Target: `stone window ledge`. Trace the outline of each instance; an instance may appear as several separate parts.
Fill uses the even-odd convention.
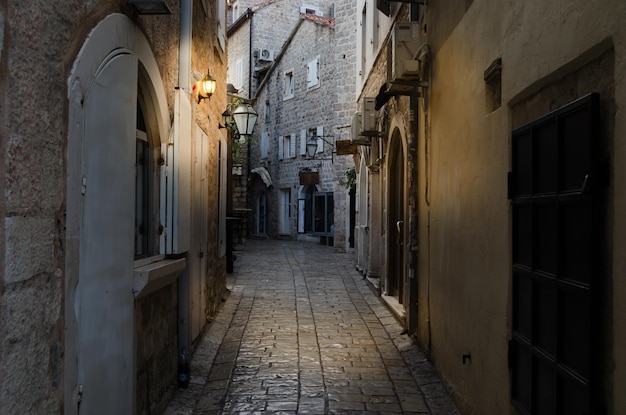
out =
[[[175,282],[186,266],[186,261],[184,258],[178,259],[166,259],[162,256],[158,256],[135,262],[134,275],[134,284],[133,293],[136,299],[139,299],[171,284]]]

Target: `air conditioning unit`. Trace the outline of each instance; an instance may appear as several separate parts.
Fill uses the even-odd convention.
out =
[[[269,49],[260,49],[259,58],[260,61],[265,61],[270,62],[274,61],[274,51]]]
[[[421,62],[417,58],[416,54],[420,48],[421,32],[420,22],[402,21],[394,23],[387,50],[388,56],[387,65],[387,92],[393,94],[397,94],[401,95],[405,94],[410,95],[416,91],[420,80],[421,68]]]
[[[362,120],[361,118],[362,116],[360,112],[355,112],[352,122],[351,127],[351,135],[350,140],[351,144],[358,145],[371,145],[370,138],[365,136],[361,135],[361,129]]]
[[[375,108],[376,103],[374,97],[364,97],[362,104],[362,119],[361,130],[360,134],[364,136],[379,136],[377,125],[377,112]]]
[[[313,8],[314,7],[301,6],[300,9],[300,13],[304,14],[313,15],[321,17],[325,16],[324,15],[323,11]]]

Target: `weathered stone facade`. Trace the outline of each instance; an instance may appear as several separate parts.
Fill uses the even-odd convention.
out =
[[[425,6],[391,5],[385,16],[374,1],[359,0],[356,13],[362,32],[357,35],[357,80],[359,99],[375,97],[379,100],[378,125],[382,137],[372,139],[372,148],[359,154],[359,204],[357,266],[380,287],[381,295],[437,366],[463,413],[515,414],[526,412],[618,414],[626,410],[623,388],[626,377],[624,303],[625,299],[622,220],[616,213],[624,204],[622,188],[624,151],[619,142],[626,123],[618,108],[624,106],[625,48],[624,5],[616,1],[597,6],[577,0],[565,3],[468,1],[430,2]],[[414,59],[424,64],[413,93],[389,94],[388,70],[393,64],[387,52],[393,22],[413,20],[420,29]],[[521,191],[522,166],[533,172],[532,185]],[[556,180],[561,200],[551,199],[550,180]],[[573,174],[573,188],[565,191],[567,174]],[[576,128],[565,124],[576,113]],[[381,39],[377,47],[362,40]],[[593,175],[594,187],[591,191],[586,180]],[[574,274],[588,272],[581,283]],[[530,209],[525,198],[536,197]],[[532,150],[519,144],[532,142]]]
[[[0,414],[74,413],[96,407],[104,413],[154,413],[162,409],[176,383],[180,344],[192,349],[195,338],[218,307],[225,290],[225,258],[219,243],[224,213],[218,193],[210,190],[226,186],[218,182],[220,165],[219,142],[227,143],[217,126],[226,101],[226,52],[216,34],[219,19],[225,35],[226,9],[214,1],[195,1],[190,12],[193,36],[190,44],[188,85],[180,85],[180,10],[187,1],[168,1],[172,14],[160,16],[139,16],[126,1],[74,2],[8,1],[0,5],[0,119],[0,150],[4,161],[0,170],[0,213],[4,220],[1,228],[0,331]],[[168,230],[170,243],[178,230],[178,251],[174,255],[164,242],[159,242],[158,225],[152,239],[151,259],[133,260],[133,212],[135,200],[133,166],[136,141],[135,112],[140,105],[145,115],[148,141],[155,145],[150,175],[157,178],[168,148],[179,149],[174,127],[189,133],[183,140],[190,144],[169,172],[180,178],[170,190],[154,185],[151,191],[152,221],[161,225],[159,200],[186,188],[190,199],[173,202],[182,215]],[[97,89],[116,68],[122,71],[118,82],[131,88],[110,88],[111,95],[123,97],[122,120],[109,117],[102,103],[107,100]],[[191,85],[208,71],[219,81],[213,98],[199,103]],[[205,164],[181,180],[179,166],[191,166],[193,160],[203,159]],[[129,126],[125,135],[110,139],[103,131],[120,124]],[[91,222],[91,208],[109,204],[114,207]],[[189,102],[188,121],[180,122],[179,99]],[[84,252],[96,252],[99,266],[90,268]],[[95,142],[102,143],[102,157],[90,157]],[[205,259],[200,267],[187,260],[201,256]],[[151,279],[143,285],[137,285],[142,272]],[[201,297],[190,299],[192,287],[203,293]],[[96,388],[85,379],[97,379],[102,387]],[[104,229],[98,234],[86,234],[87,229]],[[131,215],[116,216],[117,207]],[[101,350],[99,358],[83,357]],[[148,269],[160,266],[166,275]],[[90,131],[89,125],[102,125]]]
[[[254,71],[250,85],[254,93],[252,98],[259,116],[250,148],[249,170],[264,168],[272,180],[270,189],[260,176],[254,173],[247,178],[250,185],[248,196],[248,228],[251,235],[266,235],[273,238],[294,238],[320,240],[319,236],[311,238],[310,220],[312,205],[307,205],[307,213],[303,213],[306,198],[311,198],[313,188],[308,188],[300,182],[300,172],[313,172],[319,175],[314,191],[331,193],[334,208],[329,217],[333,222],[333,233],[320,237],[323,243],[333,243],[338,250],[350,249],[350,210],[349,189],[345,186],[346,172],[353,164],[351,156],[333,154],[336,140],[349,140],[354,101],[354,64],[353,21],[347,18],[338,23],[331,14],[340,10],[344,17],[355,7],[353,3],[303,5],[291,2],[267,2],[253,8],[248,27],[235,29],[236,21],[229,32],[230,45],[242,45],[241,36],[249,35],[250,25],[253,31],[250,54]],[[313,134],[322,135],[324,140],[318,140],[321,152],[311,161],[304,154],[306,142]],[[319,85],[307,86],[308,64],[319,58]],[[286,97],[284,86],[286,71],[293,74],[293,97]],[[260,60],[258,52],[265,48],[271,49],[274,57],[271,61]],[[235,80],[232,62],[240,58],[231,53],[229,60],[229,80]],[[265,154],[261,158],[261,146]],[[267,217],[259,220],[264,213]],[[259,231],[259,226],[267,227]]]

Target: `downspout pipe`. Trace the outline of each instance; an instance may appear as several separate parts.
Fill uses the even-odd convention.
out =
[[[178,76],[178,100],[190,99],[191,58],[192,36],[192,0],[180,0],[180,26]],[[180,372],[185,365],[182,356],[190,351],[190,302],[189,297],[190,277],[189,262],[178,280],[178,359],[179,377],[186,374]],[[183,139],[190,141],[191,137],[180,137],[184,125],[191,125],[192,119],[186,112],[182,112],[179,107],[174,116],[175,129],[179,135],[173,139],[178,149],[174,151],[179,155],[174,158],[175,177],[180,177],[177,173],[181,168],[181,163],[189,163],[181,152],[185,147],[180,144]],[[178,189],[173,189],[172,198],[176,192],[182,192],[181,184],[186,185],[186,183],[177,183],[175,179],[173,187],[178,185]],[[178,198],[179,209],[182,207]],[[174,212],[178,211],[174,207]]]
[[[416,336],[417,332],[418,298],[418,283],[417,279],[418,269],[418,250],[419,245],[418,236],[418,216],[412,212],[418,211],[416,205],[410,209],[409,228],[410,241],[409,260],[409,302],[407,327],[409,335]],[[410,113],[414,114],[411,123],[411,138],[408,146],[409,160],[412,164],[413,168],[409,172],[410,178],[409,193],[414,196],[409,198],[413,203],[418,204],[418,135],[419,131],[418,124],[418,96],[412,94],[409,98]],[[410,6],[410,21],[419,21],[419,3],[412,3]]]
[[[180,29],[179,52],[179,63],[178,86],[188,93],[190,88],[191,61],[192,19],[192,0],[181,0],[180,5]]]
[[[254,60],[252,43],[253,41],[253,12],[249,7],[247,10],[247,17],[249,21],[249,44],[248,42],[249,48],[250,66],[249,70],[250,72],[248,78],[249,82],[247,98],[250,99],[253,97],[252,92],[252,81],[254,70]]]

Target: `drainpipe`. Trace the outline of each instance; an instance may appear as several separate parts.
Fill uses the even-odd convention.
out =
[[[192,17],[192,0],[181,0],[180,5],[180,33],[179,56],[179,67],[178,86],[189,93],[190,78],[191,54],[191,47],[192,29],[191,25]]]
[[[190,137],[181,137],[181,131],[189,131],[191,124],[191,111],[183,111],[189,104],[182,101],[190,99],[191,54],[192,32],[192,0],[180,0],[180,27],[178,87],[176,93],[179,102],[175,111],[175,133],[174,142],[176,147],[173,151],[178,155],[174,159],[175,177],[179,178],[173,182],[177,189],[173,189],[172,196],[177,195],[174,200],[178,202],[178,208],[174,206],[174,212],[178,212],[178,209],[184,209],[186,205],[181,199],[185,193],[181,186],[191,186],[186,181],[190,179],[180,170],[185,168],[184,163],[189,163],[191,159],[190,148]],[[183,351],[190,351],[190,329],[189,274],[189,261],[178,280],[178,356],[180,357]],[[179,228],[182,224],[174,217],[174,222]],[[186,251],[183,255],[187,256]]]
[[[409,234],[410,238],[409,243],[409,301],[407,325],[408,334],[412,336],[417,335],[418,295],[418,250],[419,246],[418,235],[418,212],[416,208],[418,203],[418,105],[418,96],[412,95],[409,98],[410,111],[413,115],[413,120],[410,120],[411,124],[411,138],[408,146],[409,160],[414,168],[410,170],[409,203],[415,204],[410,208],[409,227]],[[410,21],[419,21],[419,4],[412,3],[410,7]]]
[[[248,79],[249,79],[248,94],[248,99],[252,99],[252,81],[254,70],[254,61],[252,44],[253,38],[253,15],[252,10],[248,7],[247,12],[247,17],[249,21],[249,44],[248,42],[249,47],[250,67],[249,71],[250,71]]]

